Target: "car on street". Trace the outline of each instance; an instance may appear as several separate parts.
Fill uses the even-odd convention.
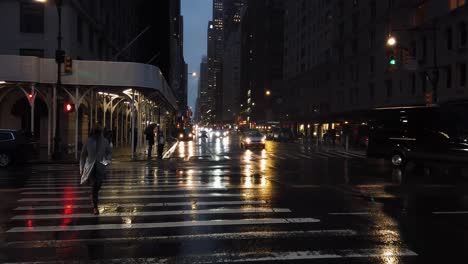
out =
[[[272,136],[274,141],[285,142],[292,141],[293,139],[293,135],[291,131],[289,129],[285,128],[277,128],[272,131]]]
[[[193,140],[194,136],[192,129],[186,129],[182,130],[179,134],[179,140],[184,141],[189,141]]]
[[[468,167],[468,129],[467,116],[464,117],[461,111],[456,108],[450,107],[441,107],[429,109],[425,108],[417,109],[407,109],[394,112],[382,113],[381,118],[373,121],[370,129],[367,152],[368,157],[389,159],[393,166],[400,167],[404,166],[409,162],[414,162],[419,164],[427,162],[433,162],[442,163],[459,167]]]
[[[30,159],[36,155],[38,151],[38,146],[36,141],[30,136],[26,132],[18,130],[10,129],[0,129],[0,168],[4,168],[9,166],[15,162],[22,162],[26,161]]]
[[[246,132],[245,130],[241,136],[240,142],[241,148],[243,148],[247,149],[252,147],[256,147],[265,148],[265,145],[266,137],[259,132],[261,131],[255,130],[247,130]]]

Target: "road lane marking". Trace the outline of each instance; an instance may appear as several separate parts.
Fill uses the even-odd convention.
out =
[[[304,260],[336,259],[363,258],[407,257],[415,257],[419,255],[408,249],[401,249],[396,247],[390,250],[380,249],[361,249],[357,250],[353,249],[345,250],[336,250],[332,252],[320,251],[301,251],[279,252],[258,253],[254,252],[248,253],[239,253],[231,254],[221,253],[215,255],[219,255],[220,259],[214,261],[198,262],[199,263],[226,263],[249,262],[283,261]],[[224,258],[220,257],[225,254]]]
[[[243,197],[247,195],[243,194],[236,194],[214,193],[210,193],[206,194],[192,194],[170,195],[135,195],[123,196],[125,195],[119,196],[101,196],[98,198],[102,200],[117,199],[142,199],[165,198],[195,198],[232,197]],[[45,202],[66,201],[70,201],[87,200],[91,199],[88,197],[64,197],[60,198],[27,198],[19,199],[18,202]]]
[[[156,242],[187,241],[210,239],[219,240],[239,240],[262,239],[293,238],[319,236],[336,236],[343,237],[356,236],[358,232],[348,229],[339,229],[335,230],[319,230],[279,231],[263,231],[243,232],[221,233],[196,234],[192,235],[157,236],[139,237],[129,237],[109,238],[58,240],[28,241],[8,242],[6,247],[13,248],[53,248],[71,247],[75,245],[82,245],[82,243],[90,244],[91,243],[133,243]]]
[[[433,214],[438,215],[457,215],[468,214],[468,211],[439,211],[437,212],[433,212]]]
[[[354,215],[368,215],[371,213],[365,212],[344,212],[342,213],[329,213],[329,215],[335,216],[339,216]]]
[[[310,218],[266,218],[262,219],[252,219],[230,220],[215,220],[193,221],[170,222],[148,223],[115,224],[84,225],[72,226],[48,226],[26,227],[15,227],[8,230],[7,233],[19,233],[42,232],[53,232],[76,231],[105,230],[136,229],[164,228],[183,227],[217,226],[251,225],[287,224],[310,223],[317,223],[321,220]]]
[[[358,158],[364,158],[364,159],[368,157],[365,155],[356,153],[350,152],[336,151],[339,153],[340,153],[352,156]]]
[[[133,217],[156,216],[193,215],[227,214],[234,214],[259,213],[257,214],[266,213],[291,213],[291,209],[281,208],[250,208],[232,209],[219,208],[215,209],[184,210],[164,211],[124,212],[117,212],[119,213],[112,212],[108,213],[104,212],[99,215],[99,217]],[[26,215],[18,215],[11,218],[13,220],[33,220],[56,219],[68,219],[91,218],[95,218],[96,216],[90,213],[78,213],[76,214],[48,214]]]
[[[234,205],[261,205],[266,204],[266,201],[261,200],[259,201],[216,201],[206,202],[202,201],[190,202],[175,202],[153,203],[149,203],[145,204],[141,203],[117,204],[113,203],[104,203],[100,205],[100,208],[105,208],[109,207],[114,208],[123,208],[146,207],[164,207],[187,206],[191,206],[195,205],[200,206],[206,206],[219,205],[223,206]],[[87,205],[79,205],[43,206],[23,206],[15,208],[14,210],[17,211],[54,210],[76,209],[87,208],[91,208],[94,206],[86,204]]]

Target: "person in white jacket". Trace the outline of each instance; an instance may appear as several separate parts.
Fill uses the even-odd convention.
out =
[[[95,215],[99,215],[98,204],[98,197],[102,182],[106,176],[106,166],[110,163],[112,151],[110,143],[103,135],[102,127],[98,124],[96,124],[85,144],[83,146],[80,159],[80,164],[81,184],[87,183],[92,185],[92,194],[93,212]]]

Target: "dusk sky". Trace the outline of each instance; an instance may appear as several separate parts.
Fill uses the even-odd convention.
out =
[[[182,14],[184,18],[184,56],[190,73],[196,71],[199,75],[199,67],[202,56],[207,54],[207,31],[208,21],[212,19],[212,0],[182,0]],[[197,94],[198,78],[188,77],[188,104],[195,112],[195,103]]]

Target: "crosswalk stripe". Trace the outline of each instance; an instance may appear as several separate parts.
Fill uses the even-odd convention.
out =
[[[237,177],[233,177],[229,176],[223,177],[214,176],[208,177],[203,178],[199,177],[187,178],[172,178],[168,179],[164,178],[153,178],[153,177],[134,179],[107,179],[103,182],[130,183],[136,183],[144,181],[167,182],[175,182],[186,181],[199,182],[203,180],[207,180],[212,179],[216,177],[218,181],[219,180],[224,181],[229,180],[234,178],[238,179],[239,178],[246,178],[241,176]],[[40,185],[49,184],[64,184],[77,183],[81,179],[77,178],[76,179],[62,180],[52,180],[30,181],[27,182],[28,185],[35,185],[42,184]]]
[[[348,152],[336,151],[339,153],[354,157],[361,158],[366,158],[366,156],[364,155],[354,153],[350,152]]]
[[[45,184],[47,183],[37,184],[30,184],[24,185],[27,187],[39,187],[56,186],[60,187],[61,186],[63,187],[78,186],[80,185],[78,181],[69,184],[65,183],[53,183]],[[201,181],[191,181],[187,180],[171,181],[159,180],[155,180],[151,182],[158,183],[163,183],[172,184],[188,182],[195,184],[202,184],[207,182]],[[117,184],[115,183],[122,184],[133,185],[142,183],[146,183],[149,181],[141,180],[139,181],[132,182],[112,181],[104,181],[104,183]],[[228,183],[230,181],[224,180],[220,180],[220,182],[224,182]]]
[[[195,205],[200,206],[211,206],[218,205],[222,206],[237,205],[261,205],[266,204],[266,201],[260,200],[251,200],[249,201],[208,201],[186,202],[174,202],[152,203],[145,203],[147,204],[139,203],[120,204],[108,203],[104,203],[100,204],[101,209],[102,208],[110,207],[115,208],[123,208],[146,207],[164,207],[187,206],[191,206]],[[14,209],[16,211],[17,211],[56,210],[75,209],[92,208],[92,205],[67,205],[57,206],[21,206]]]
[[[210,193],[206,194],[189,194],[167,195],[134,195],[124,196],[126,195],[118,196],[100,196],[99,198],[103,200],[116,199],[142,199],[165,198],[202,198],[225,197],[243,197],[247,195],[243,194],[237,194],[215,193]],[[87,200],[91,199],[88,197],[65,197],[61,198],[27,198],[19,199],[18,202],[45,202],[66,201],[70,201]]]
[[[148,223],[115,224],[82,225],[74,226],[48,226],[26,227],[15,227],[8,230],[7,233],[18,233],[41,232],[54,232],[77,231],[106,230],[135,229],[163,228],[184,227],[218,226],[250,225],[288,224],[311,223],[317,223],[321,220],[310,218],[265,218],[261,219],[252,219],[230,220],[214,220],[192,221],[170,222]]]
[[[290,213],[291,210],[283,208],[263,208],[252,208],[230,209],[221,208],[213,209],[187,210],[161,211],[128,212],[119,212],[101,213],[98,217],[131,217],[154,216],[162,216],[185,215],[197,215],[220,214],[233,214],[240,213],[238,214],[251,213]],[[48,214],[26,215],[18,215],[11,218],[13,220],[29,220],[52,219],[67,219],[90,218],[95,218],[96,216],[90,213],[79,213],[77,214]]]
[[[211,182],[206,184],[177,184],[179,185],[174,184],[164,185],[155,184],[133,185],[126,184],[118,185],[104,185],[101,190],[112,189],[126,189],[131,190],[136,189],[140,190],[144,188],[153,188],[151,189],[160,188],[173,188],[177,187],[182,188],[186,188],[190,190],[190,188],[205,187],[210,187],[208,186],[214,187],[215,182]],[[56,186],[34,187],[27,187],[19,189],[20,191],[41,190],[61,190],[64,188],[69,188],[69,190],[80,189],[90,189],[90,186],[82,185],[65,185],[63,186]],[[222,186],[217,188],[225,188],[234,189],[232,188],[241,189],[261,189],[266,188],[260,184],[256,184],[251,186],[241,185],[237,185],[225,184],[221,183]],[[216,185],[220,185],[217,182]]]
[[[142,188],[138,190],[141,192],[179,192],[200,191],[227,191],[228,189],[229,188],[207,187],[195,187],[197,188],[192,188],[184,189],[180,188],[164,189],[148,189]],[[79,191],[72,191],[66,190],[68,191],[63,191],[53,192],[55,191],[47,192],[25,192],[19,193],[22,195],[44,195],[65,194],[80,194],[89,193],[89,190]],[[120,192],[127,192],[131,190],[124,191],[126,190],[117,190]],[[113,190],[106,190],[109,191],[116,191],[115,189]]]
[[[344,236],[342,237],[355,236],[358,234],[356,231],[348,229],[344,229],[326,230],[302,230],[298,231],[294,230],[288,231],[262,231],[242,232],[220,233],[195,234],[189,235],[159,236],[126,237],[110,238],[100,238],[61,240],[24,241],[8,242],[6,247],[13,248],[48,248],[53,247],[57,248],[66,247],[70,247],[74,245],[79,245],[83,243],[100,243],[131,242],[136,243],[147,242],[182,241],[199,240],[204,239],[227,240],[254,239],[267,239],[301,237],[321,236],[325,235],[330,236]]]

